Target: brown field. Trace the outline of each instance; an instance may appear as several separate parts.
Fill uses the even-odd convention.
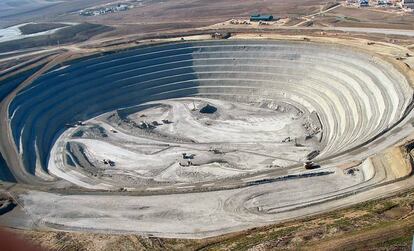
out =
[[[329,26],[362,27],[394,28],[397,29],[414,29],[414,15],[410,14],[406,14],[402,15],[396,13],[386,12],[382,10],[367,9],[357,8],[351,8],[342,6],[329,12],[321,16],[316,17],[315,21],[316,25]]]
[[[141,33],[188,28],[202,27],[227,20],[233,18],[246,18],[253,13],[270,13],[277,16],[293,18],[311,14],[317,12],[327,6],[332,4],[327,0],[296,0],[290,1],[278,0],[270,2],[260,1],[240,1],[236,0],[216,1],[188,0],[166,1],[153,0],[147,1],[143,1],[143,6],[138,6],[128,11],[98,16],[92,16],[88,17],[79,15],[78,11],[85,8],[112,2],[111,0],[101,0],[83,1],[75,0],[49,4],[39,4],[23,5],[18,8],[8,9],[7,14],[0,14],[1,19],[0,26],[8,26],[30,21],[43,22],[87,22],[113,26],[117,28],[116,32],[111,33],[111,35],[119,35],[135,33]]]
[[[315,15],[311,20],[302,17],[326,10],[335,5],[331,0],[299,0],[287,1],[281,0],[269,1],[255,1],[249,0],[245,1],[233,0],[220,1],[184,0],[169,1],[151,0],[142,1],[142,6],[132,2],[136,7],[130,10],[126,11],[97,16],[82,16],[78,14],[79,10],[104,4],[114,2],[113,0],[69,1],[49,2],[45,5],[43,0],[36,0],[36,4],[24,5],[12,8],[8,5],[6,13],[0,14],[0,27],[33,21],[38,22],[63,22],[94,23],[115,27],[114,31],[106,32],[104,36],[120,36],[134,34],[154,33],[190,30],[222,22],[233,18],[238,19],[246,19],[251,13],[269,13],[284,18],[290,18],[284,26],[291,26],[295,25],[316,27],[337,26],[412,29],[414,28],[414,15],[408,13],[403,14],[384,9],[366,8],[353,8],[341,6],[319,15]],[[5,3],[1,3],[0,7],[4,7]]]

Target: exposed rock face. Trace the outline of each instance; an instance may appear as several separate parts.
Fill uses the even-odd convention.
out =
[[[217,110],[217,108],[209,104],[206,105],[200,109],[200,113],[208,114],[212,114],[216,112]]]
[[[79,59],[51,69],[17,94],[10,103],[2,102],[6,119],[2,125],[9,123],[16,151],[6,151],[5,161],[0,161],[0,180],[8,172],[32,186],[47,184],[50,192],[31,191],[19,197],[27,211],[23,217],[37,215],[36,224],[67,230],[127,231],[171,237],[204,237],[316,213],[343,205],[372,198],[371,189],[378,189],[383,185],[399,185],[396,180],[405,174],[394,175],[378,153],[412,133],[410,121],[413,92],[406,77],[389,61],[371,54],[336,45],[318,44],[312,42],[276,41],[219,40],[211,41],[171,43]],[[19,85],[10,81],[25,81],[18,79],[1,81],[0,96],[9,91],[3,88]],[[321,169],[305,170],[302,163],[308,159],[321,165]],[[351,163],[355,171],[344,172],[339,165]],[[83,193],[88,189],[106,190],[106,194]],[[68,194],[54,192],[56,188],[69,189]],[[2,162],[12,163],[23,168],[8,167]],[[124,193],[121,197],[113,191]]]

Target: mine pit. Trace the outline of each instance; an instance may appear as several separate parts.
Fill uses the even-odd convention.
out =
[[[369,52],[341,45],[317,43],[313,41],[241,40],[231,39],[223,40],[167,43],[90,56],[65,63],[65,67],[56,67],[42,74],[27,87],[20,90],[7,107],[7,121],[17,154],[6,155],[9,164],[13,158],[18,164],[5,167],[12,171],[20,183],[64,191],[60,193],[31,190],[19,197],[26,210],[42,219],[38,224],[67,230],[90,229],[96,231],[133,232],[168,237],[197,238],[216,235],[316,213],[348,203],[350,196],[364,196],[364,192],[395,181],[407,174],[404,170],[397,171],[375,155],[407,135],[413,94],[408,78],[396,63]]]

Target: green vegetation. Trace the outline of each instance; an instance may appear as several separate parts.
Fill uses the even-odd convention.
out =
[[[409,236],[407,236],[399,237],[387,240],[383,242],[383,245],[386,246],[404,246],[412,241],[412,238],[410,234]]]
[[[372,209],[374,213],[381,214],[397,206],[398,206],[398,204],[391,201],[387,201],[383,203],[376,207]]]
[[[238,235],[234,238],[230,238],[226,240],[216,243],[211,244],[199,249],[200,250],[232,250],[236,251],[241,250],[247,250],[257,245],[265,243],[275,245],[282,244],[285,240],[293,238],[295,232],[299,230],[300,226],[296,226],[284,227],[280,225],[276,228],[272,228],[267,231],[247,231],[247,234],[243,235]]]

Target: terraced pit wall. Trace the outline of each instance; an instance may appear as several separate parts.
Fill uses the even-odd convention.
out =
[[[318,158],[329,158],[361,145],[395,125],[404,115],[412,100],[413,92],[405,76],[398,71],[389,63],[377,57],[341,46],[303,42],[261,41],[234,41],[212,41],[175,43],[135,49],[117,53],[93,57],[77,61],[45,73],[18,94],[10,104],[9,109],[10,126],[15,144],[27,173],[33,175],[41,169],[47,175],[47,165],[50,151],[57,137],[66,129],[66,125],[79,120],[86,120],[106,112],[137,105],[150,101],[184,97],[197,96],[245,102],[274,101],[287,103],[309,113],[316,112],[323,127],[323,149]]]

